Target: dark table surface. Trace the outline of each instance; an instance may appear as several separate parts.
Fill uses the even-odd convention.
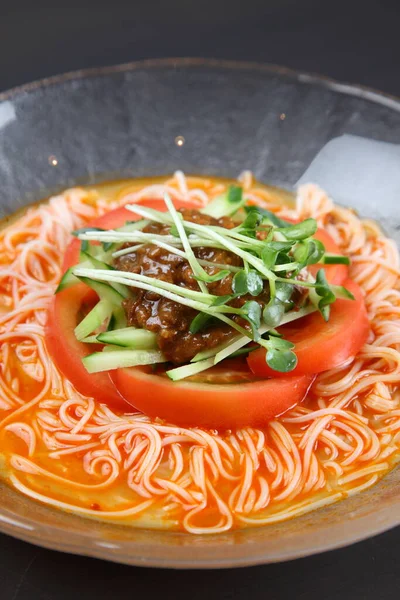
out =
[[[0,91],[32,80],[66,71],[154,57],[199,56],[269,62],[326,75],[345,81],[373,87],[394,95],[400,95],[400,0],[338,0],[329,3],[319,0],[205,0],[198,4],[188,0],[130,0],[64,2],[35,0],[0,0]],[[399,562],[400,528],[347,548],[287,563],[227,571],[183,572],[135,568],[52,552],[0,535],[0,600],[81,600],[161,596],[178,600],[182,598],[262,599],[387,600],[400,598],[400,575]]]

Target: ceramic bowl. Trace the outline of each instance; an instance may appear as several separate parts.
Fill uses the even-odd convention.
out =
[[[6,215],[29,203],[77,182],[92,183],[111,178],[168,174],[179,168],[186,172],[236,177],[244,168],[252,170],[260,181],[288,187],[295,183],[324,144],[344,132],[389,142],[399,142],[400,102],[371,91],[271,66],[200,60],[160,60],[68,74],[31,84],[0,95],[0,212]],[[200,537],[185,534],[139,530],[87,520],[40,505],[0,484],[0,531],[45,547],[137,565],[184,568],[206,568],[231,567],[286,560],[350,544],[388,529],[400,523],[400,469],[395,469],[373,488],[329,507],[278,525]],[[400,223],[397,207],[393,205],[388,216],[395,225]],[[177,138],[184,138],[184,143],[179,146]]]

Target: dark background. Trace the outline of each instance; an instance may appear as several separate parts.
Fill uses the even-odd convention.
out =
[[[302,70],[316,72],[346,81],[355,82],[400,95],[400,11],[399,0],[142,0],[0,0],[0,89],[5,89],[34,79],[84,67],[108,65],[145,58],[199,56],[275,63]]]
[[[66,71],[156,57],[200,56],[274,63],[380,89],[390,94],[400,95],[400,0],[240,0],[172,0],[78,1],[0,0],[0,91],[33,80]],[[288,563],[228,571],[186,572],[133,568],[50,552],[0,535],[0,600],[101,600],[111,598],[151,598],[156,595],[176,599],[258,599],[391,600],[400,598],[400,575],[399,562],[400,532],[400,528],[351,547]]]

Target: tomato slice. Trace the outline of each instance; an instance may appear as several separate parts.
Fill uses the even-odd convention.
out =
[[[79,321],[80,312],[85,301],[90,301],[94,305],[97,297],[95,293],[88,292],[89,288],[82,283],[58,293],[54,298],[48,312],[48,318],[46,326],[46,347],[53,361],[61,372],[75,387],[82,395],[92,397],[113,407],[121,408],[126,407],[126,403],[118,393],[106,373],[99,373],[95,375],[88,374],[82,362],[82,358],[93,352],[93,345],[81,343],[75,338],[74,329]]]
[[[227,429],[245,426],[262,427],[272,418],[285,412],[299,403],[304,399],[313,380],[314,375],[290,376],[283,378],[254,381],[250,383],[236,383],[221,385],[210,385],[209,383],[185,382],[174,383],[165,377],[149,374],[140,369],[128,368],[108,372],[112,381],[122,396],[132,405],[152,418],[161,418],[178,425],[221,429]]]
[[[94,351],[93,346],[76,341],[74,330],[78,323],[82,304],[88,296],[89,288],[83,284],[79,284],[55,295],[49,308],[46,329],[46,345],[52,359],[64,376],[68,378],[78,391],[84,395],[89,396],[116,408],[126,408],[127,404],[116,390],[107,373],[88,374],[82,363],[82,358]],[[90,222],[87,226],[100,227],[107,229],[122,227],[127,220],[134,220],[139,218],[124,207],[120,207]],[[69,245],[65,253],[63,266],[65,270],[77,263],[79,259],[80,241],[74,238]],[[165,210],[165,203],[158,199],[145,199],[140,204],[160,210]],[[175,202],[176,208],[191,207],[188,203]],[[96,296],[92,291],[92,298],[95,302]]]
[[[368,337],[369,329],[369,323],[362,293],[358,285],[349,279],[344,282],[344,286],[352,292],[355,297],[355,301],[338,299],[332,306],[329,322],[325,322],[319,313],[314,313],[298,321],[278,329],[283,335],[285,339],[292,341],[295,345],[294,351],[298,359],[298,363],[295,369],[289,373],[293,375],[301,375],[309,373],[317,373],[338,367],[350,357],[356,355]],[[266,362],[265,357],[266,352],[262,347],[248,355],[247,360],[249,366],[253,373],[260,377],[287,377],[287,374],[278,373],[270,368]]]
[[[308,268],[309,272],[315,277],[318,271],[322,268],[324,269],[328,282],[333,284],[340,285],[349,277],[349,270],[347,265],[339,264],[334,265],[310,265]],[[341,255],[343,254],[340,248],[336,244],[330,235],[324,229],[318,229],[313,237],[323,243],[327,252]]]

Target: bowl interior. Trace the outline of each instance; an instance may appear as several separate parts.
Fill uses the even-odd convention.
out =
[[[178,168],[186,172],[234,177],[248,168],[263,182],[290,187],[298,180],[319,150],[332,138],[347,133],[388,142],[399,142],[400,102],[372,92],[267,66],[194,60],[153,61],[58,77],[0,95],[0,216],[7,215],[31,202],[77,182],[94,183],[110,178],[167,174]],[[400,500],[396,491],[400,482],[400,469],[395,469],[375,487],[357,496],[291,521],[267,527],[202,537],[133,529],[86,520],[38,505],[0,484],[0,529],[15,536],[47,547],[105,558],[130,564],[179,567],[209,567],[236,566],[289,559],[348,544],[400,523]],[[387,207],[394,228],[400,223],[395,205]]]

